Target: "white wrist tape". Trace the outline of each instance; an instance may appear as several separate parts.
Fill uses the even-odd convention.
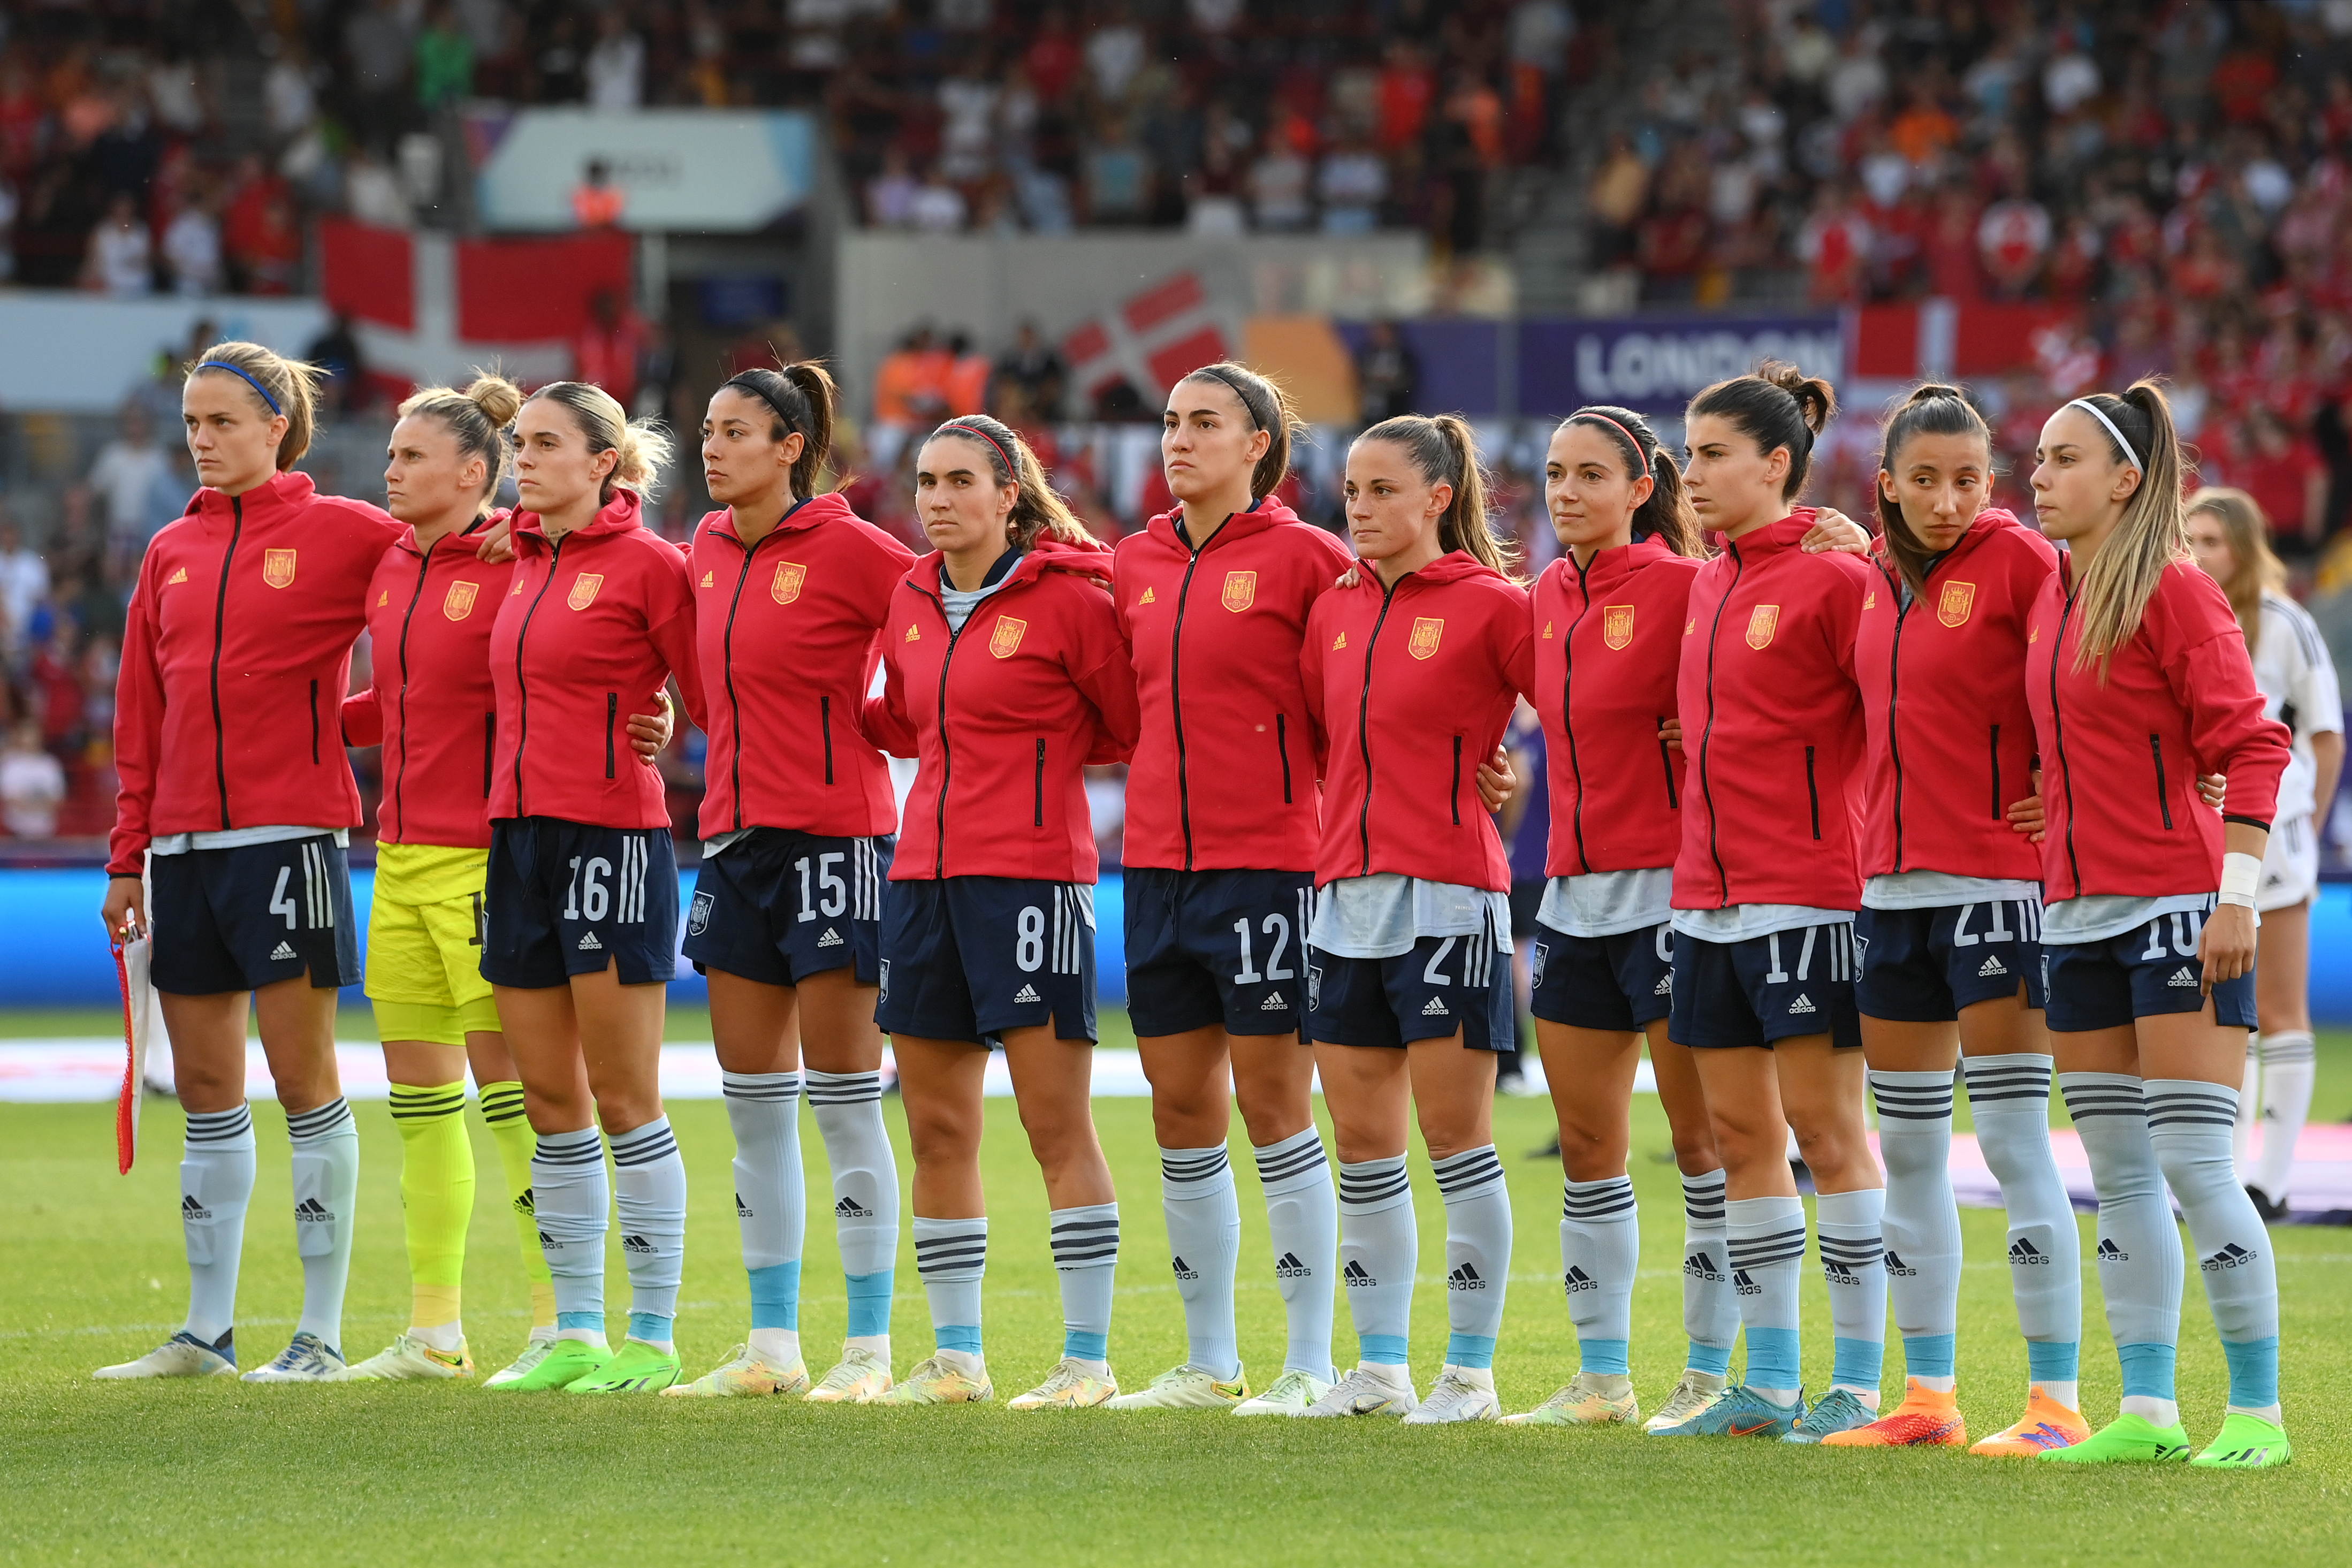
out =
[[[2253,909],[2263,867],[2262,858],[2241,852],[2225,853],[2219,896],[2220,902]]]

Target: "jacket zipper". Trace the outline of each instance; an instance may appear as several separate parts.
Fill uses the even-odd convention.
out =
[[[485,715],[484,760],[482,794],[486,800],[489,797],[492,788],[495,748],[496,719],[494,710]]]
[[[1991,816],[1999,821],[2003,816],[2001,772],[1999,750],[2000,725],[1995,723],[1990,727],[1990,752],[1991,791]]]
[[[1670,810],[1679,809],[1672,774],[1671,750],[1664,732],[1666,719],[1658,715],[1656,721],[1658,735],[1657,742],[1664,784],[1666,799]]]
[[[2170,831],[2174,826],[2169,805],[2160,735],[2151,732],[2148,738],[2155,766],[2158,798],[2165,828]]]
[[[517,794],[516,816],[525,816],[523,788],[523,762],[528,742],[528,683],[523,675],[523,660],[528,631],[538,608],[553,582],[564,540],[559,538],[552,546],[549,569],[539,591],[533,597],[518,632],[518,640],[515,657],[518,702],[518,742],[513,766]]]
[[[1699,778],[1708,817],[1708,847],[1710,857],[1717,870],[1721,899],[1728,903],[1728,877],[1719,851],[1718,820],[1712,797],[1709,753],[1716,707],[1713,689],[1721,620],[1744,571],[1744,561],[1735,542],[1727,541],[1725,550],[1734,563],[1733,577],[1718,605],[1710,628],[1706,684],[1707,712],[1701,737],[1698,756]]]
[[[2082,880],[2074,840],[2074,818],[2071,773],[2064,756],[2063,718],[2059,704],[2058,678],[2059,663],[2063,658],[2065,636],[2074,601],[2074,593],[2070,590],[2063,601],[2061,618],[2054,636],[2049,687],[2053,738],[2067,810],[2067,821],[2064,841],[2074,888],[2071,897],[2081,894]]]
[[[742,551],[742,560],[722,635],[722,668],[730,710],[730,726],[736,741],[730,756],[730,787],[733,799],[733,827],[739,830],[743,826],[743,805],[740,780],[740,760],[743,750],[740,717],[740,706],[733,679],[732,636],[737,612],[749,575],[749,567],[755,546],[745,547],[739,539],[713,531],[710,537],[726,538]],[[830,784],[830,742],[827,736],[828,770],[826,782]]]
[[[1033,826],[1041,828],[1045,826],[1043,807],[1043,785],[1047,746],[1045,739],[1041,737],[1036,740],[1034,792]]]
[[[1583,604],[1561,643],[1564,661],[1562,725],[1568,742],[1568,759],[1576,791],[1570,816],[1572,836],[1576,844],[1579,865],[1588,873],[1591,868],[1581,832],[1582,782],[1573,718],[1574,635],[1590,611],[1591,596],[1586,567],[1577,563],[1571,552],[1569,563],[1575,572]],[[1459,742],[1457,738],[1457,773]]]
[[[1286,805],[1294,804],[1292,772],[1287,753],[1286,734],[1286,716],[1277,713],[1276,718],[1277,749],[1281,765],[1283,783],[1283,798]]]
[[[235,552],[242,535],[242,496],[229,497],[233,512],[232,536],[224,553],[216,598],[215,639],[210,674],[211,700],[215,734],[215,773],[221,807],[221,827],[224,832],[231,828],[225,753],[225,731],[220,692],[220,669],[225,632],[226,603]]]
[[[1365,773],[1365,794],[1360,811],[1359,833],[1362,861],[1362,875],[1370,875],[1370,854],[1369,836],[1369,811],[1372,790],[1372,766],[1369,742],[1368,717],[1373,657],[1378,638],[1393,599],[1397,584],[1391,584],[1384,589],[1381,607],[1366,642],[1363,688],[1360,700],[1359,731],[1360,752]]]
[[[410,680],[407,645],[413,619],[425,586],[431,563],[431,546],[422,552],[418,573],[409,605],[404,610],[396,651],[399,667],[400,686],[397,700],[397,712],[402,743],[392,791],[393,813],[401,832],[405,829],[404,788],[408,743],[405,713],[405,702]],[[486,746],[485,796],[488,793],[489,751]]]
[[[824,783],[829,785],[835,783],[834,750],[830,731],[830,696],[825,694],[820,698],[821,724],[824,744]],[[738,814],[740,826],[740,798],[738,795]]]
[[[1904,842],[1903,806],[1904,771],[1900,752],[1898,724],[1901,640],[1912,604],[1906,601],[1900,580],[1888,575],[1889,587],[1895,599],[1895,621],[1890,653],[1890,683],[1887,710],[1887,735],[1894,773],[1893,818],[1895,839],[1894,872],[1902,872]],[[1819,839],[1818,805],[1816,800],[1814,838]],[[1810,783],[1811,749],[1808,749]],[[1888,576],[1881,566],[1882,576]]]
[[[1805,749],[1805,766],[1810,805],[1811,837],[1816,841],[1821,840],[1820,804],[1815,768],[1816,748],[1809,745]]]
[[[609,782],[615,776],[615,731],[617,718],[617,692],[607,692],[607,711],[605,777]]]
[[[1449,797],[1453,825],[1458,827],[1461,824],[1459,792],[1462,768],[1463,736],[1457,734],[1453,737],[1453,769]]]
[[[937,695],[937,719],[941,761],[941,776],[936,805],[935,826],[935,879],[944,879],[945,807],[951,777],[952,758],[948,728],[947,683],[953,656],[962,633],[947,622],[943,605],[934,595],[934,605],[941,609],[942,624],[948,626],[948,647],[941,663]]]
[[[1194,847],[1189,808],[1189,775],[1181,691],[1181,636],[1191,582],[1207,540],[1199,546],[1192,546],[1187,531],[1184,539],[1191,554],[1180,587],[1171,626],[1170,682],[1173,730],[1178,763],[1180,820],[1184,844],[1184,868],[1190,871],[1193,868]]]
[[[320,765],[320,724],[318,702],[319,693],[319,682],[314,677],[310,682],[310,710],[311,724],[311,748],[313,767]]]

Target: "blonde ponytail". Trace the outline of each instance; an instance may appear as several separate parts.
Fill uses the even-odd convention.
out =
[[[1357,442],[1382,441],[1404,449],[1426,483],[1451,485],[1453,495],[1439,521],[1440,549],[1444,552],[1462,551],[1512,581],[1521,583],[1518,543],[1496,533],[1488,509],[1486,478],[1474,429],[1457,415],[1433,416],[1397,416],[1372,426],[1357,437]]]
[[[531,400],[548,399],[571,411],[592,455],[613,449],[619,457],[600,494],[600,504],[609,503],[615,489],[629,489],[649,501],[656,492],[660,474],[670,459],[673,443],[665,428],[652,420],[630,421],[624,407],[599,385],[577,381],[551,382],[531,395]]]
[[[2107,658],[2138,630],[2146,607],[2168,567],[2190,559],[2183,500],[2183,459],[2168,401],[2157,382],[2143,378],[2121,395],[2095,393],[2084,398],[2132,444],[2130,453],[2116,444],[2114,432],[2101,432],[2114,462],[2130,467],[2134,456],[2141,457],[2141,479],[2109,536],[2083,574],[2078,593],[2083,627],[2074,666],[2078,672],[2097,661],[2104,683]]]

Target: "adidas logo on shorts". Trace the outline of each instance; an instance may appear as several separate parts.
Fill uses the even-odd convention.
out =
[[[1671,973],[1661,976],[1654,990],[1653,995],[1672,995],[1672,979]]]
[[[1563,1278],[1566,1293],[1571,1296],[1577,1293],[1596,1290],[1599,1285],[1580,1267],[1571,1266],[1565,1272]]]
[[[1996,955],[1989,955],[1978,972],[1979,978],[2005,976],[2010,973]]]
[[[1816,1012],[1815,1005],[1811,1004],[1808,995],[1801,994],[1790,1004],[1787,1011],[1791,1016],[1811,1015]]]
[[[288,942],[281,940],[270,954],[271,961],[295,960],[299,955]]]
[[[576,946],[576,951],[602,951],[603,945],[594,932],[591,931],[583,934]]]
[[[835,928],[829,927],[816,943],[818,948],[837,947],[845,943]]]
[[[1041,997],[1033,985],[1024,984],[1013,999],[1015,1004],[1034,1004],[1040,1001]]]
[[[2188,966],[2183,966],[2177,970],[2167,983],[2168,987],[2177,988],[2196,988],[2200,983],[2195,973]]]
[[[1369,1273],[1359,1260],[1349,1259],[1343,1268],[1343,1281],[1349,1288],[1377,1286],[1378,1280]]]
[[[1447,1016],[1451,1015],[1441,997],[1432,996],[1421,1011],[1423,1016]]]
[[[1198,1272],[1188,1265],[1181,1256],[1173,1258],[1173,1273],[1176,1279],[1189,1281],[1199,1279]]]
[[[874,1217],[871,1210],[859,1205],[854,1198],[845,1195],[839,1199],[835,1206],[835,1219],[866,1219]]]
[[[1288,1011],[1291,1005],[1282,993],[1276,992],[1268,995],[1261,1004],[1260,1011]]]

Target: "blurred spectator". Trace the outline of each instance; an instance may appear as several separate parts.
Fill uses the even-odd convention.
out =
[[[583,65],[586,100],[591,108],[612,110],[628,110],[639,108],[644,100],[645,41],[630,27],[627,11],[616,4],[604,9],[597,17],[597,40]]]
[[[604,229],[617,226],[625,207],[625,193],[611,182],[610,163],[601,158],[591,158],[584,166],[582,182],[574,187],[571,196],[571,205],[575,224],[583,229]]]
[[[219,292],[225,280],[222,236],[213,197],[208,191],[193,195],[173,217],[163,238],[163,257],[176,292],[184,296],[200,297]]]
[[[914,191],[908,205],[908,226],[926,233],[954,233],[963,228],[969,213],[963,195],[935,167]]]
[[[68,759],[79,754],[85,742],[86,700],[79,663],[80,627],[70,616],[59,614],[51,620],[49,634],[38,649],[26,673],[39,715],[41,742],[53,755]],[[79,584],[60,583],[59,587],[79,589]]]
[[[1067,372],[1055,349],[1044,339],[1034,321],[1026,319],[1020,324],[1013,345],[997,360],[993,372],[997,382],[1017,388],[1025,407],[1043,418],[1059,416]]]
[[[1415,411],[1420,372],[1417,359],[1392,321],[1382,319],[1370,323],[1364,346],[1358,353],[1356,365],[1361,401],[1361,421],[1366,425]]]
[[[395,171],[373,152],[362,147],[353,153],[345,169],[345,205],[350,216],[358,222],[385,228],[408,228],[413,222],[413,211],[404,184]]]
[[[459,24],[453,8],[446,2],[435,6],[425,27],[417,37],[414,57],[417,105],[427,115],[471,96],[475,59],[474,40]]]
[[[600,289],[590,299],[589,318],[573,340],[573,376],[601,386],[625,407],[634,405],[639,384],[640,359],[647,344],[646,326],[616,289]]]
[[[1252,209],[1257,227],[1271,231],[1297,230],[1306,226],[1311,215],[1308,196],[1311,170],[1306,160],[1287,143],[1270,135],[1263,152],[1249,171],[1248,183]]]
[[[339,313],[332,319],[326,331],[309,344],[303,357],[325,372],[324,394],[338,407],[348,410],[362,409],[371,401],[364,354],[351,317]]]
[[[26,544],[21,526],[15,518],[0,510],[0,654],[7,664],[16,665],[28,647],[34,609],[48,594],[51,577],[44,557]]]
[[[109,558],[135,564],[153,533],[177,511],[172,500],[158,501],[174,487],[175,473],[171,458],[156,445],[147,413],[135,404],[122,410],[115,437],[102,447],[89,474],[88,482],[97,495],[107,531]]]
[[[361,0],[344,24],[342,37],[351,95],[341,107],[350,115],[352,132],[362,146],[380,157],[387,153],[395,136],[404,128],[408,117],[407,92],[412,47],[410,26],[399,0]]]
[[[947,416],[988,412],[988,388],[992,367],[985,355],[974,351],[970,334],[960,330],[951,333],[947,343],[950,364],[944,384]]]
[[[118,192],[110,200],[105,216],[90,233],[83,272],[84,286],[120,298],[142,298],[152,292],[153,282],[153,256],[149,229],[139,215],[137,198],[128,192]]]
[[[904,153],[894,148],[886,155],[880,174],[867,183],[865,195],[867,224],[887,229],[913,227],[915,205],[922,184],[910,174]]]
[[[1321,227],[1326,234],[1350,235],[1370,233],[1376,226],[1381,205],[1387,194],[1387,171],[1384,163],[1369,145],[1353,142],[1336,147],[1325,156],[1317,186],[1322,205]]]
[[[2270,521],[2274,543],[2292,557],[2305,554],[2320,543],[2326,510],[2328,469],[2313,438],[2290,426],[2270,408],[2256,404],[2245,420],[2243,461],[2229,465],[2234,481],[2252,494]]]
[[[43,748],[40,721],[27,717],[10,726],[5,749],[0,751],[0,822],[14,837],[42,839],[56,836],[59,805],[66,797],[67,778],[59,761]]]

